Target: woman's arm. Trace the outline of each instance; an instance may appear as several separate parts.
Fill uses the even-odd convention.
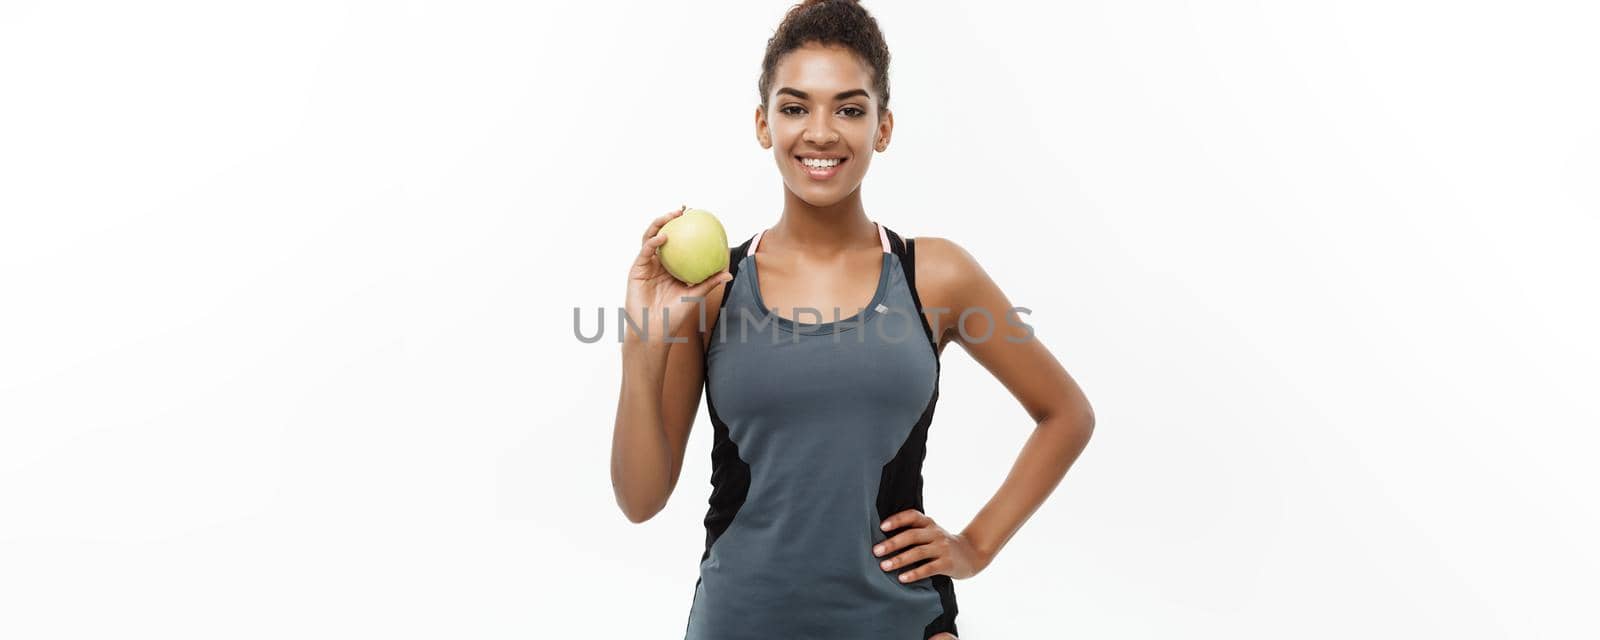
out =
[[[1011,312],[1013,304],[973,257],[959,245],[941,237],[916,238],[918,287],[931,296],[924,306],[948,307],[949,311],[939,316],[935,332],[942,342],[957,342],[1015,396],[1036,424],[1001,487],[960,534],[980,554],[978,571],[985,567],[1053,491],[1086,446],[1095,423],[1093,409],[1079,386],[1025,323],[1025,314]],[[963,309],[972,309],[964,323],[957,324]]]
[[[677,334],[688,342],[665,344],[655,335],[649,342],[629,334],[622,346],[622,377],[614,429],[611,468],[613,488],[619,506],[631,522],[645,522],[664,508],[679,478],[688,438],[699,404],[703,381],[702,340],[692,319]]]
[[[630,327],[624,330],[621,348],[622,370],[610,465],[613,489],[617,503],[629,520],[636,523],[650,519],[664,507],[677,481],[702,388],[704,348],[709,338],[702,324],[701,310],[717,310],[729,272],[726,268],[692,286],[674,279],[660,263],[656,250],[668,240],[659,230],[685,210],[681,208],[655,219],[641,238],[641,247],[630,270],[625,308],[635,324],[645,327],[644,336]]]

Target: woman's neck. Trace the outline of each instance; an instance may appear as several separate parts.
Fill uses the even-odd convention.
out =
[[[778,239],[778,246],[801,250],[808,254],[825,256],[838,254],[868,244],[878,245],[877,228],[865,213],[858,190],[839,202],[825,207],[813,206],[786,190],[785,207],[780,219],[763,237],[761,248],[766,248],[771,239]]]

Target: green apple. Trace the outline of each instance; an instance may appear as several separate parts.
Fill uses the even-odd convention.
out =
[[[686,208],[682,214],[667,222],[658,233],[667,234],[667,239],[657,250],[657,255],[664,268],[674,277],[690,285],[695,285],[728,267],[729,249],[726,233],[719,220],[709,212],[701,209]]]

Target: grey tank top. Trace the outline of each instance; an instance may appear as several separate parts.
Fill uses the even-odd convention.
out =
[[[706,402],[713,427],[711,494],[705,522],[707,534],[687,625],[686,640],[740,640],[748,638],[799,638],[921,640],[941,631],[955,632],[956,603],[951,578],[941,574],[902,584],[898,574],[928,561],[884,571],[870,547],[908,529],[880,530],[882,520],[910,507],[923,510],[921,468],[938,391],[940,360],[915,287],[914,243],[877,224],[883,252],[876,291],[861,309],[820,310],[817,323],[800,323],[772,312],[763,302],[755,257],[763,231],[730,251],[730,273],[719,312],[708,316],[711,339],[705,352]]]

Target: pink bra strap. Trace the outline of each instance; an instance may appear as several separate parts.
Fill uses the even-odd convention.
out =
[[[884,253],[892,253],[892,249],[885,229],[881,224],[874,222],[877,229],[881,244]],[[765,228],[757,234],[753,240],[748,253],[753,254],[757,252],[761,240],[765,232]]]

